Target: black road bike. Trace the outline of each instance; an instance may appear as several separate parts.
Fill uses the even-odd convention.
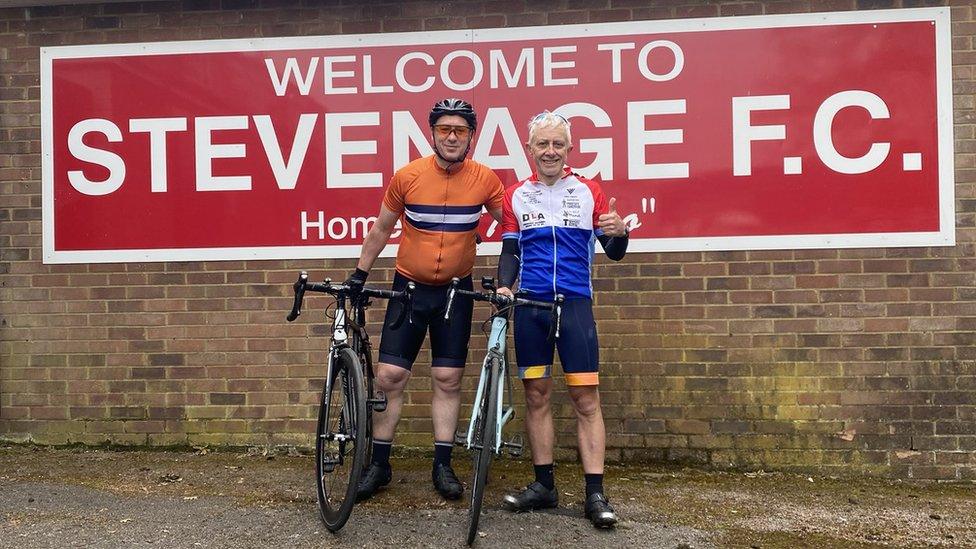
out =
[[[293,307],[287,318],[290,323],[300,315],[305,291],[325,293],[335,296],[335,309],[332,317],[332,333],[324,387],[321,397],[315,440],[315,466],[317,498],[321,520],[332,533],[341,529],[350,517],[356,498],[356,489],[372,450],[372,411],[383,412],[388,403],[383,393],[374,394],[371,346],[365,326],[366,310],[371,305],[370,298],[399,300],[403,305],[393,327],[397,327],[405,318],[411,318],[414,286],[411,282],[404,291],[392,291],[332,283],[328,278],[322,283],[309,283],[307,272],[302,272],[293,287],[295,296]],[[326,320],[330,318],[327,307]]]

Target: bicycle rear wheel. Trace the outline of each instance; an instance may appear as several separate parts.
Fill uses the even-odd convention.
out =
[[[318,419],[316,438],[316,474],[317,498],[321,519],[330,531],[335,532],[342,528],[351,514],[355,499],[357,485],[362,474],[368,442],[365,438],[366,412],[366,398],[362,370],[356,354],[346,347],[337,352],[333,366],[333,380],[330,391],[323,389]]]
[[[363,473],[372,459],[373,449],[373,444],[372,421],[374,410],[372,406],[367,403],[365,407],[366,409],[366,419],[363,430],[363,444],[365,448],[363,467]],[[364,393],[367,400],[375,398],[374,375],[372,367],[371,357],[367,354],[361,352],[358,356],[361,364],[363,365],[362,371],[367,372],[364,376]]]
[[[483,401],[479,403],[480,411],[474,434],[473,465],[473,476],[468,521],[467,544],[472,545],[476,539],[488,473],[493,458],[497,424],[496,420],[498,401],[497,403],[500,379],[497,374],[500,370],[497,359],[491,359],[489,366],[489,373]]]

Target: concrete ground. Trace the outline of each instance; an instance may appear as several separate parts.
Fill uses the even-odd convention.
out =
[[[466,524],[467,501],[443,502],[430,487],[429,457],[394,457],[394,481],[384,493],[356,507],[349,523],[337,536],[328,532],[318,520],[310,457],[264,453],[126,451],[0,446],[0,548],[85,547],[285,547],[463,547]],[[938,546],[976,547],[976,485],[845,479],[776,473],[734,473],[660,466],[609,467],[606,489],[622,520],[614,531],[598,531],[582,518],[582,484],[577,464],[557,464],[560,508],[547,512],[513,515],[499,508],[500,496],[529,482],[531,463],[503,458],[494,462],[477,547],[556,547],[560,546],[697,548],[718,547],[905,547]],[[458,475],[468,480],[471,460],[461,451],[454,453]]]

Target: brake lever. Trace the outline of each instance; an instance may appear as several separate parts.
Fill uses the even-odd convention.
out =
[[[298,280],[294,283],[293,288],[295,295],[293,306],[291,312],[287,315],[286,320],[292,322],[300,316],[303,302],[303,298],[308,277],[308,272],[302,271],[299,276]]]
[[[408,321],[412,326],[413,322],[413,316],[414,292],[416,288],[416,284],[413,282],[408,282],[407,286],[405,290],[407,295],[406,300],[407,298],[409,312]]]
[[[564,296],[561,294],[557,294],[555,300],[555,311],[556,317],[555,330],[555,338],[558,340],[561,329],[561,313],[562,305],[564,301]]]
[[[452,309],[453,303],[460,280],[457,276],[452,279],[450,290],[449,288],[447,303],[445,308],[444,319],[445,322],[449,322],[450,316]]]
[[[407,285],[403,291],[406,296],[402,299],[407,303],[404,303],[398,316],[394,322],[390,324],[390,329],[398,329],[402,324],[405,317],[406,317],[409,323],[413,325],[413,317],[412,313],[413,305],[413,299],[414,291],[416,287],[415,283],[411,281]]]

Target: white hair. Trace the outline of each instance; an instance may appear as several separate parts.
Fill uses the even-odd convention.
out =
[[[528,125],[528,133],[529,137],[528,142],[532,142],[535,132],[540,129],[549,128],[564,128],[566,134],[567,142],[572,144],[571,129],[571,125],[568,119],[557,113],[546,110],[532,118]]]

